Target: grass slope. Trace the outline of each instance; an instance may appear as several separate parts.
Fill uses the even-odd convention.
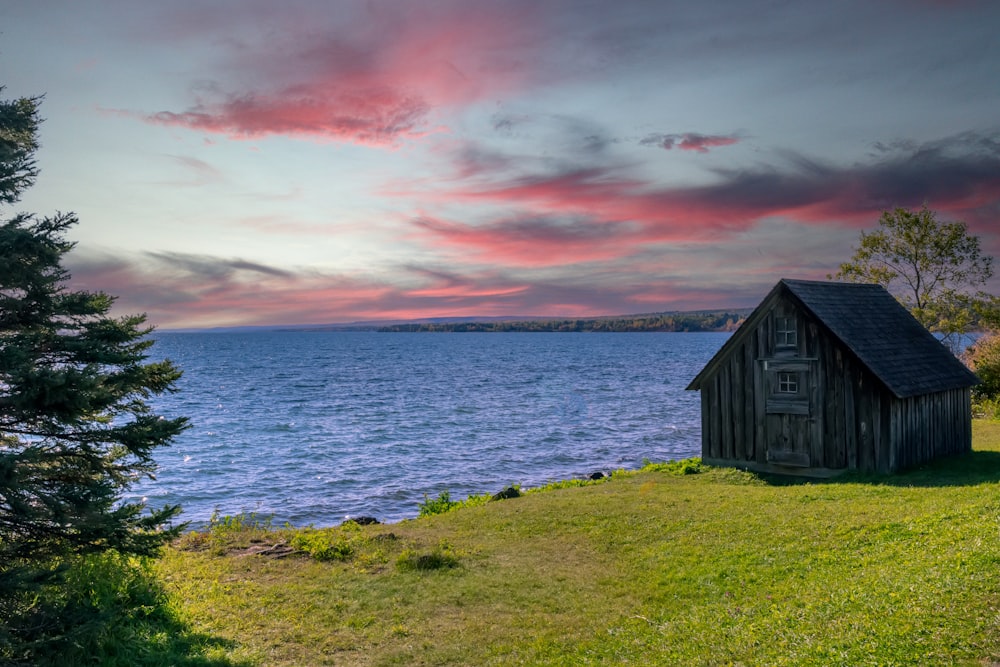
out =
[[[168,551],[157,567],[177,618],[205,640],[189,664],[335,665],[650,664],[731,665],[995,665],[1000,656],[1000,423],[976,422],[974,454],[897,476],[789,484],[721,468],[689,476],[658,472],[617,475],[605,483],[527,495],[397,524],[295,532],[258,530],[239,521],[219,527],[213,535],[191,535]]]

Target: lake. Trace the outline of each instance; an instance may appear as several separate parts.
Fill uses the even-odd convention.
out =
[[[152,401],[160,415],[190,417],[193,426],[157,454],[158,479],[138,484],[128,498],[146,497],[152,506],[179,503],[185,508],[181,519],[203,526],[215,509],[223,515],[249,511],[271,516],[276,524],[331,526],[350,516],[369,515],[388,522],[415,516],[424,497],[449,491],[453,499],[517,484],[528,487],[555,480],[642,466],[643,459],[662,461],[700,454],[699,395],[683,389],[730,334],[726,333],[555,333],[415,334],[363,332],[254,332],[250,333],[157,333],[152,359],[171,358],[184,372],[176,393]]]

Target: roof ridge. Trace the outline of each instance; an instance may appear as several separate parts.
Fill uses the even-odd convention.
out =
[[[865,287],[870,288],[875,287],[885,289],[883,286],[877,283],[866,283],[847,281],[823,280],[814,280],[800,279],[782,278],[779,282],[787,284],[795,284],[818,285],[842,287]]]

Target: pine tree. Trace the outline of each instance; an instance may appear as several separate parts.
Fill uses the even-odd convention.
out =
[[[73,214],[60,213],[48,218],[22,213],[0,223],[0,617],[1,627],[45,577],[59,570],[52,565],[76,556],[113,551],[123,554],[150,555],[177,531],[160,528],[180,512],[177,506],[148,512],[142,503],[124,502],[123,495],[137,480],[154,472],[153,452],[186,428],[185,418],[166,419],[155,414],[147,402],[155,394],[172,391],[180,373],[169,361],[149,362],[147,353],[153,342],[144,315],[116,317],[109,314],[114,298],[104,293],[69,289],[63,259],[74,246],[64,235],[78,221]],[[35,180],[39,98],[0,101],[0,205],[12,205]]]

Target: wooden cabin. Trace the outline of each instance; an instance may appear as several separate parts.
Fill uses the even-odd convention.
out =
[[[709,464],[811,476],[828,476],[844,470],[891,473],[943,456],[971,451],[970,387],[978,382],[977,378],[880,285],[782,279],[686,388],[701,391],[702,459]]]

